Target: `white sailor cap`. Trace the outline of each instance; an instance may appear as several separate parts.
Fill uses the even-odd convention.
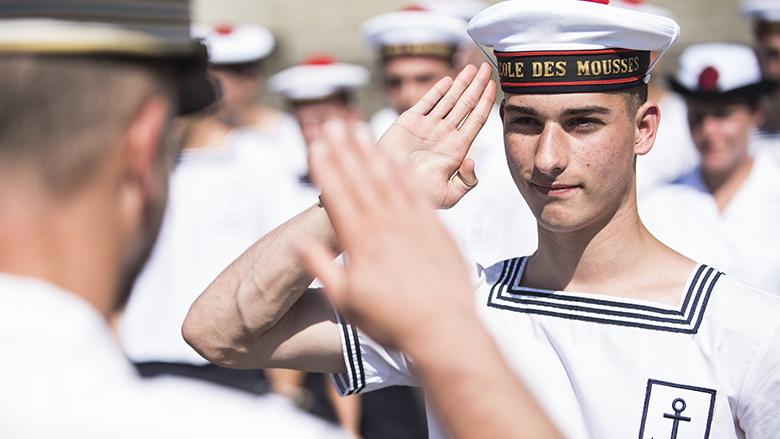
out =
[[[481,1],[475,0],[417,0],[416,4],[423,8],[436,13],[440,13],[454,16],[467,21],[484,9],[486,9],[489,5]]]
[[[263,26],[246,24],[238,25],[231,25],[225,24],[213,26],[200,24],[193,26],[193,36],[204,40],[209,52],[209,62],[214,65],[241,64],[259,61],[269,55],[274,48],[275,40],[271,32]]]
[[[663,16],[671,18],[674,18],[671,10],[648,2],[643,0],[610,0],[609,5],[621,8],[629,9],[641,12]]]
[[[630,88],[648,81],[653,67],[680,36],[680,26],[670,18],[628,9],[607,6],[609,0],[547,0],[543,1],[509,0],[489,7],[478,14],[470,21],[468,31],[472,38],[479,44],[493,47],[502,88],[506,93],[517,94],[603,92]]]
[[[759,64],[754,52],[750,47],[738,44],[716,43],[706,43],[691,46],[685,49],[678,60],[678,68],[676,74],[669,79],[670,85],[673,90],[687,97],[703,99],[719,99],[731,97],[760,95],[771,91],[775,86],[774,82],[763,79]]]
[[[418,55],[423,56],[436,56],[450,58],[455,52],[460,44],[467,38],[466,31],[466,21],[451,15],[430,11],[420,7],[410,7],[403,10],[377,16],[365,22],[362,28],[364,37],[371,47],[379,51],[383,58]]]
[[[318,55],[310,57],[300,64],[281,71],[270,77],[268,81],[269,89],[281,95],[289,101],[296,102],[320,100],[342,92],[349,92],[366,84],[369,79],[369,72],[365,67],[357,65],[336,62],[333,58],[323,55]]]
[[[776,0],[741,0],[740,9],[743,14],[759,21],[772,22],[776,22],[780,21],[780,1]]]

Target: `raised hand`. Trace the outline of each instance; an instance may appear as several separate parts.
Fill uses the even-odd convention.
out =
[[[313,180],[322,189],[324,205],[347,257],[347,266],[341,267],[333,263],[333,254],[322,245],[307,243],[301,249],[306,267],[322,281],[333,303],[365,332],[385,345],[404,348],[403,341],[418,340],[412,332],[423,328],[420,322],[441,314],[464,321],[475,316],[471,299],[472,283],[465,263],[456,245],[436,216],[430,199],[418,190],[417,178],[408,163],[402,163],[390,157],[388,153],[374,146],[367,128],[361,126],[350,130],[343,125],[330,124],[322,143],[313,145],[310,154],[310,168]]]
[[[473,162],[466,158],[469,148],[488,117],[496,94],[495,84],[490,80],[491,68],[486,62],[477,69],[471,65],[464,68],[454,80],[448,77],[442,79],[413,107],[402,114],[378,142],[379,146],[391,154],[406,158],[420,178],[422,188],[437,208],[449,208],[456,204],[477,182]]]

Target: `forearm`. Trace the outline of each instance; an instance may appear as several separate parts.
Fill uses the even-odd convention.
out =
[[[430,325],[423,337],[412,337],[404,349],[411,357],[428,396],[455,438],[560,438],[561,436],[521,381],[508,366],[491,337],[475,317],[461,318],[447,318],[445,322]],[[506,412],[508,406],[512,408],[511,413]]]
[[[245,358],[253,356],[249,350],[265,332],[274,327],[298,300],[313,280],[301,263],[296,246],[302,242],[319,242],[336,249],[336,237],[325,210],[318,206],[313,206],[272,231],[254,244],[224,270],[197,299],[190,309],[183,326],[183,335],[187,342],[210,361],[228,366],[246,367]]]

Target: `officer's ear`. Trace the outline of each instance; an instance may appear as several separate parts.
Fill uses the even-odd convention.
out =
[[[149,200],[165,197],[169,168],[166,162],[166,142],[162,141],[167,130],[170,108],[169,102],[160,95],[148,99],[136,113],[128,126],[121,144],[121,163],[116,200],[120,214],[130,230],[136,229]]]

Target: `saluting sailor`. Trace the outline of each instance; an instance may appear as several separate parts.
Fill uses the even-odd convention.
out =
[[[515,371],[522,377],[566,438],[770,438],[779,431],[780,351],[780,298],[748,287],[713,267],[693,261],[662,244],[645,229],[636,210],[635,159],[651,149],[659,122],[659,107],[646,99],[647,83],[654,64],[680,35],[680,27],[671,19],[606,5],[607,1],[551,0],[537,2],[514,0],[493,5],[470,20],[469,33],[478,43],[493,47],[505,96],[501,105],[507,161],[516,184],[538,221],[539,249],[530,256],[508,259],[479,272],[474,302],[483,321]],[[242,361],[332,370],[344,394],[374,390],[389,385],[415,383],[413,366],[403,353],[386,349],[340,318],[334,323],[327,303],[315,300],[293,281],[255,293],[269,316],[254,315],[253,326],[266,328],[254,333],[244,317],[252,310],[233,300],[230,282],[236,276],[274,276],[291,271],[297,262],[293,259],[226,274],[219,289],[204,292],[188,315],[186,337],[206,355]],[[446,107],[429,109],[425,98],[418,108],[404,114],[379,143],[390,141],[399,126],[423,113],[442,118],[442,128],[449,123]],[[458,195],[456,178],[442,175],[451,185],[435,201],[444,208]],[[208,330],[211,318],[242,336],[228,339]],[[316,238],[333,248],[336,236],[324,227]],[[285,232],[292,237],[308,212],[289,223]],[[435,421],[429,427],[432,437],[447,436]],[[431,191],[433,176],[418,182],[420,191]],[[292,308],[285,304],[295,297],[302,297]],[[252,346],[241,343],[242,337],[254,340]],[[213,309],[228,310],[217,315],[206,313]],[[474,81],[485,79],[481,70]]]

